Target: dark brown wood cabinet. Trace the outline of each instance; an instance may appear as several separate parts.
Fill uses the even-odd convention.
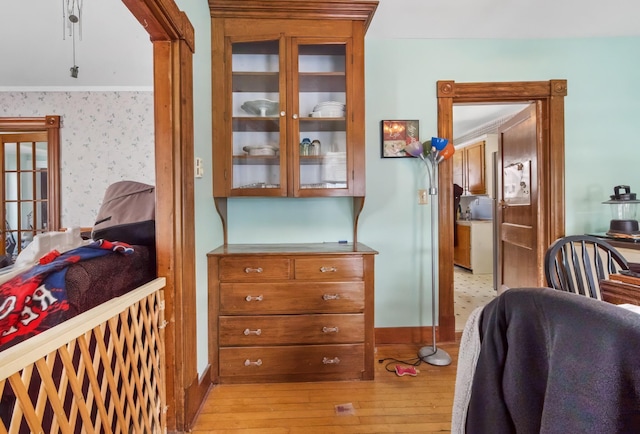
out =
[[[471,267],[471,225],[456,224],[457,238],[457,242],[454,247],[454,264],[470,269]]]
[[[210,317],[210,351],[212,363],[212,380],[216,383],[346,380],[368,380],[374,378],[374,290],[374,258],[377,252],[361,244],[322,243],[317,244],[239,245],[222,246],[208,254]]]
[[[485,151],[485,141],[481,141],[456,150],[453,156],[453,182],[459,185],[463,188],[465,194],[486,194],[487,192],[485,177],[486,172]]]
[[[378,1],[340,0],[305,2],[290,0],[270,1],[209,0],[212,21],[213,161],[213,194],[218,212],[222,218],[226,244],[227,198],[248,196],[273,197],[326,197],[345,196],[354,198],[354,242],[357,232],[355,227],[365,196],[364,38]],[[311,145],[303,145],[306,138]]]

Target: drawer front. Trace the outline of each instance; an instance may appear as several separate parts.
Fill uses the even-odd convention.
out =
[[[290,260],[285,258],[272,258],[243,256],[241,257],[227,257],[220,259],[219,268],[219,279],[222,281],[258,281],[270,279],[290,279]]]
[[[355,313],[364,311],[364,282],[308,282],[304,283],[284,282],[282,283],[220,283],[220,314],[224,315],[241,314],[251,315],[276,314],[335,313]]]
[[[317,344],[356,343],[364,341],[364,314],[317,314],[315,315],[284,315],[262,316],[220,316],[219,321],[219,337],[221,346],[253,346],[299,344]]]
[[[221,377],[280,376],[288,376],[304,374],[314,375],[333,374],[344,372],[361,372],[364,368],[364,344],[354,344],[352,345],[309,345],[278,347],[249,347],[221,348],[219,354],[219,373]]]
[[[360,255],[355,257],[330,257],[308,258],[299,258],[294,259],[294,271],[296,280],[359,280],[363,279],[363,259]]]

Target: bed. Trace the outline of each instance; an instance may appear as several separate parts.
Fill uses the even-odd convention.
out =
[[[13,271],[0,278],[0,434],[7,432],[124,432],[164,432],[163,351],[162,331],[164,327],[162,292],[165,282],[164,278],[156,278],[154,252],[152,247],[99,240],[91,240],[61,253],[55,249],[31,266]]]

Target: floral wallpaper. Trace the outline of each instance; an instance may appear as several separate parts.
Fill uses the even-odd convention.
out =
[[[0,117],[41,117],[47,115],[62,115],[61,142],[61,226],[66,227],[89,227],[93,225],[105,191],[111,183],[122,180],[132,180],[149,184],[155,184],[154,125],[153,91],[87,91],[59,92],[47,91],[43,92],[0,92]]]

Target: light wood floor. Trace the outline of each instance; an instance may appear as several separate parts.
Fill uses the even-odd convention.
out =
[[[376,363],[375,381],[233,385],[219,385],[211,389],[192,430],[196,434],[210,433],[287,434],[302,433],[306,434],[355,433],[437,433],[450,432],[451,419],[458,351],[458,343],[444,343],[437,346],[449,353],[453,360],[450,366],[440,367],[422,363],[416,368],[420,371],[416,376],[397,376],[395,372],[387,372],[384,365],[391,363],[388,369],[394,369],[397,362]],[[403,345],[377,347],[376,361],[387,357],[402,360],[416,359],[419,347]],[[342,406],[344,414],[338,414],[337,406]]]

